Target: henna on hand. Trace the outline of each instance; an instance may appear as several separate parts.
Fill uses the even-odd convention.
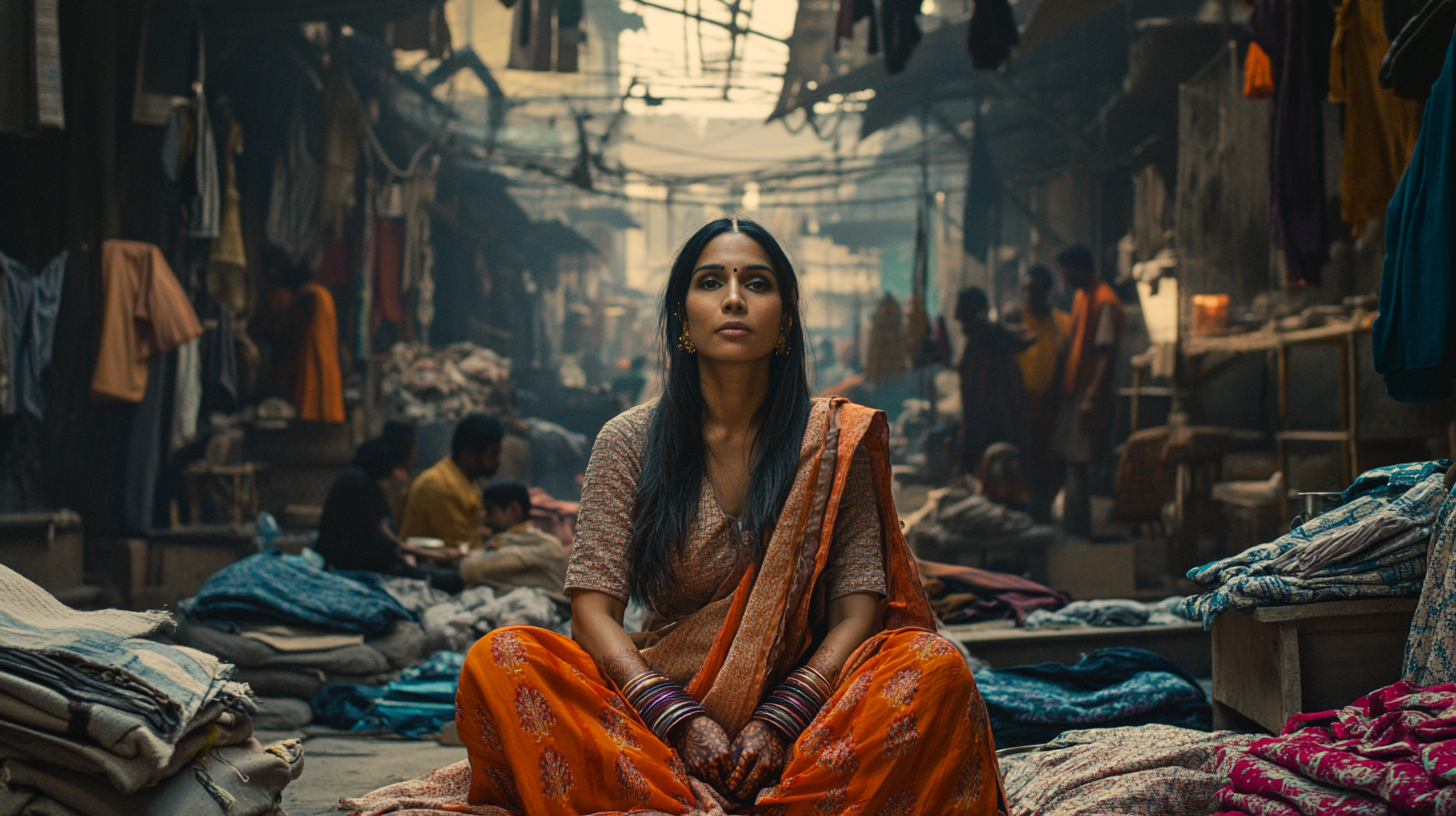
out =
[[[774,782],[782,772],[786,763],[787,745],[782,735],[761,720],[751,720],[733,743],[734,769],[727,783],[727,792],[739,800],[751,804],[760,789]]]
[[[601,671],[620,687],[626,684],[635,677],[650,669],[638,650],[632,647],[605,655],[595,661]]]
[[[843,660],[839,659],[836,649],[831,645],[824,643],[807,665],[819,673],[833,686],[837,683],[838,676],[843,667]]]
[[[690,771],[696,776],[721,792],[727,788],[726,783],[732,771],[733,761],[732,747],[726,733],[719,724],[707,715],[696,717],[677,727],[674,734],[670,735],[670,741]]]

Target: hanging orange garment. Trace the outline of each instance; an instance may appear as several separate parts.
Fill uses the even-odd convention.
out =
[[[327,288],[315,282],[307,284],[299,290],[299,295],[312,301],[312,313],[304,335],[300,342],[294,405],[299,420],[337,424],[345,421],[341,367],[339,357],[337,320],[334,299]]]
[[[1384,34],[1381,0],[1346,0],[1336,11],[1336,29],[1331,52],[1330,75],[1330,101],[1344,104],[1345,119],[1341,174],[1341,215],[1358,237],[1371,219],[1383,219],[1394,191],[1409,164],[1420,128],[1422,112],[1418,101],[1397,98],[1378,83],[1378,70],[1391,45]]]
[[[1243,96],[1253,99],[1263,99],[1271,97],[1274,91],[1271,59],[1256,42],[1250,42],[1246,57]]]
[[[103,306],[100,344],[91,387],[92,397],[140,403],[146,391],[150,357],[155,353],[179,347],[200,337],[204,333],[192,305],[159,249],[154,245],[135,241],[107,240],[102,245]]]
[[[869,453],[888,596],[881,605],[882,629],[849,657],[832,697],[797,742],[779,782],[733,813],[803,816],[840,811],[918,816],[997,813],[1003,806],[994,748],[983,703],[960,653],[937,633],[914,559],[900,532],[890,488],[889,428],[884,413],[836,400],[816,402],[802,448],[799,471],[759,566],[746,568],[732,593],[682,620],[642,653],[650,665],[668,675],[689,666],[687,689],[731,736],[737,734],[772,687],[808,658],[814,624],[822,619],[824,603],[814,604],[816,584],[828,561],[835,524],[856,449]],[[476,643],[465,661],[457,696],[457,729],[470,754],[470,806],[496,806],[541,816],[642,812],[724,814],[707,785],[691,777],[670,746],[658,739],[576,642],[544,630],[520,627],[498,631]]]
[[[1084,392],[1090,385],[1095,373],[1095,357],[1092,352],[1095,347],[1100,316],[1104,308],[1110,308],[1115,320],[1114,347],[1120,346],[1124,320],[1120,300],[1115,292],[1106,282],[1098,279],[1091,294],[1079,287],[1075,292],[1071,317],[1071,343],[1064,371],[1063,394],[1072,395]]]

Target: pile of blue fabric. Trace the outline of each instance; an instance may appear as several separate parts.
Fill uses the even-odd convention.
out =
[[[1187,577],[1208,589],[1204,593],[1186,599],[1183,610],[1190,619],[1202,619],[1207,628],[1218,614],[1235,609],[1349,599],[1419,595],[1426,573],[1428,544],[1437,514],[1448,498],[1443,478],[1452,461],[1440,460],[1377,469],[1361,475],[1344,493],[1342,506],[1307,522],[1274,541],[1253,547],[1240,554],[1190,570]]]
[[[317,568],[301,558],[285,555],[275,549],[246,558],[221,570],[208,579],[194,599],[183,602],[182,608],[192,620],[204,623],[235,624],[278,624],[370,636],[384,634],[396,620],[410,620],[412,616],[396,599],[376,584],[371,585],[338,573]]]
[[[397,679],[383,687],[348,684],[332,684],[320,690],[313,700],[315,723],[346,731],[390,731],[412,738],[425,737],[439,732],[442,727],[455,719],[454,703],[460,674],[466,657],[458,652],[442,651],[434,654],[421,665],[401,672]]]
[[[1106,648],[1095,652],[1073,665],[1052,662],[1004,669],[982,669],[974,674],[977,686],[985,702],[996,746],[1002,748],[1045,743],[1068,730],[1161,724],[1206,731],[1211,728],[1211,706],[1199,682],[1181,666],[1155,653],[1135,648]]]

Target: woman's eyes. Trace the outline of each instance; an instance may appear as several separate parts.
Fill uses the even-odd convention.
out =
[[[765,278],[754,278],[743,284],[745,288],[757,293],[764,293],[773,291],[773,284]],[[699,287],[706,290],[715,290],[724,286],[724,282],[715,277],[707,276],[698,283]]]

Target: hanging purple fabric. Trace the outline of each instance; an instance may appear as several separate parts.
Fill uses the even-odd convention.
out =
[[[1328,259],[1324,210],[1326,196],[1324,158],[1323,105],[1328,95],[1329,64],[1335,17],[1328,0],[1256,0],[1248,25],[1250,35],[1268,55],[1272,64],[1274,84],[1271,112],[1269,182],[1270,188],[1269,210],[1276,244],[1285,255],[1289,284],[1315,286],[1321,283],[1321,267]]]

